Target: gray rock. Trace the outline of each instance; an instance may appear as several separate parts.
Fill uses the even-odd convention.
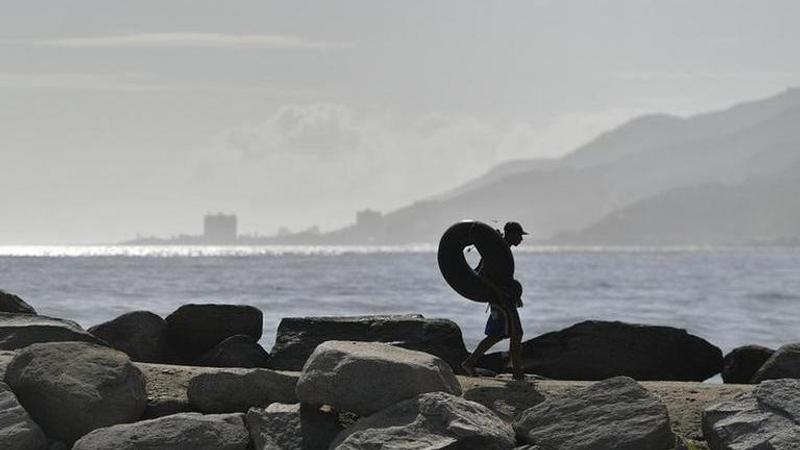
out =
[[[0,381],[5,380],[5,373],[7,367],[13,359],[17,352],[11,351],[0,351]]]
[[[121,315],[110,321],[90,327],[88,331],[92,334],[107,342],[110,346],[126,353],[133,361],[148,362],[161,362],[164,358],[164,332],[166,325],[165,319],[149,311],[133,311]]]
[[[232,367],[255,368],[265,368],[270,367],[270,355],[255,339],[247,335],[236,335],[224,340],[198,358],[195,365],[214,367]]]
[[[464,391],[463,396],[465,399],[479,403],[490,409],[496,414],[503,419],[510,422],[517,418],[522,412],[544,401],[545,397],[542,393],[537,390],[534,383],[509,383],[503,386],[483,386],[470,388]]]
[[[301,370],[305,362],[317,346],[323,342],[332,340],[378,342],[385,342],[405,348],[435,355],[446,361],[455,371],[461,371],[460,363],[468,356],[463,340],[461,330],[454,322],[444,319],[429,319],[417,314],[410,315],[381,315],[342,317],[299,317],[282,319],[278,328],[275,344],[271,351],[272,360],[271,367],[282,370]]]
[[[272,403],[266,409],[252,408],[247,412],[246,421],[255,450],[269,450],[273,449],[290,450],[326,450],[334,438],[341,430],[338,424],[336,414],[329,410],[323,411],[310,405]]]
[[[147,393],[147,406],[142,419],[150,419],[170,415],[181,412],[192,412],[188,399],[187,392],[189,381],[196,375],[217,369],[190,366],[147,363],[133,363],[144,374]]]
[[[249,448],[250,439],[241,413],[213,415],[204,415],[197,413],[179,413],[172,415],[128,424],[124,424],[98,429],[86,435],[75,443],[73,450],[140,450],[163,449],[186,450],[245,450]]]
[[[721,371],[723,358],[721,350],[700,337],[689,334],[685,330],[670,327],[629,324],[621,322],[585,321],[562,330],[541,335],[523,343],[523,366],[526,372],[561,380],[601,380],[616,376],[628,376],[638,380],[703,381]],[[490,353],[479,360],[478,365],[497,372],[508,371],[508,353]]]
[[[667,450],[673,448],[674,441],[666,406],[658,399],[629,377],[615,377],[592,385],[560,398],[549,399],[523,412],[514,424],[518,439],[525,443],[538,445],[549,450],[589,450],[604,449],[627,450]]]
[[[75,322],[43,316],[27,314],[0,313],[0,350],[14,350],[25,347],[34,343],[68,341],[82,341],[105,345],[103,341],[84,330]]]
[[[795,450],[800,448],[800,380],[794,379],[766,380],[755,388],[753,393],[731,401],[712,406],[703,412],[703,433],[711,450],[733,449],[738,450]]]
[[[0,383],[0,449],[33,450],[41,450],[47,448],[47,441],[44,434],[40,428],[31,418],[25,410],[20,404],[14,394],[5,383]]]
[[[29,314],[36,315],[37,313],[35,309],[18,296],[0,289],[0,312],[23,314]]]
[[[774,354],[775,350],[756,345],[748,345],[735,348],[729,353],[724,358],[723,368],[721,374],[722,378],[725,383],[740,384],[749,384],[754,375],[769,358]]]
[[[394,449],[413,450],[454,448],[463,449],[506,450],[512,448],[515,442],[512,427],[503,421],[482,405],[442,392],[430,392],[398,403],[370,416],[361,418],[352,426],[341,432],[330,446],[331,450],[381,449],[390,450]]]
[[[229,337],[242,334],[251,336],[256,341],[261,338],[263,331],[263,316],[259,309],[244,305],[212,304],[188,304],[180,307],[165,318],[167,325],[165,332],[169,361],[177,363],[190,363],[194,361],[201,355]]]
[[[765,380],[787,378],[800,378],[800,343],[794,343],[785,345],[778,348],[756,372],[753,376],[752,382],[757,384]]]
[[[441,391],[461,395],[461,388],[450,366],[435,356],[420,352],[408,350],[381,343],[342,341],[328,341],[318,346],[305,365],[296,389],[297,395],[301,402],[319,405],[327,404],[343,411],[348,411],[361,415],[371,414],[397,402],[427,392]]]
[[[54,342],[35,344],[20,350],[7,368],[6,381],[18,397],[20,402],[49,437],[70,443],[94,429],[119,423],[133,421],[141,417],[146,403],[145,383],[142,375],[125,354],[113,349],[83,342]]]
[[[196,375],[189,381],[187,394],[189,402],[193,410],[206,413],[216,413],[247,412],[250,407],[264,407],[274,402],[285,403],[297,403],[295,389],[298,379],[294,376],[266,369],[254,369],[228,368],[217,371]]]

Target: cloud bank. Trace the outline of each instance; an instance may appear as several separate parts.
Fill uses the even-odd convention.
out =
[[[71,48],[255,48],[278,49],[324,49],[336,47],[345,47],[349,45],[344,43],[321,41],[299,36],[276,34],[250,34],[246,35],[215,33],[169,32],[163,33],[142,33],[84,37],[70,37],[35,40],[31,42],[38,45]]]

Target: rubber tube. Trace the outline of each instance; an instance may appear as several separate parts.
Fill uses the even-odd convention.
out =
[[[512,286],[516,289],[519,284],[513,279],[514,269],[514,260],[508,244],[499,232],[487,224],[477,221],[461,221],[448,228],[440,239],[438,250],[438,262],[439,268],[446,282],[458,293],[467,299],[479,302],[487,302],[494,301],[494,293],[486,283],[470,266],[464,255],[464,249],[469,246],[474,246],[481,256],[483,263],[483,274],[497,286]]]

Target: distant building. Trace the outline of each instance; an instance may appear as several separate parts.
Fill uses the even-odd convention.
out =
[[[384,233],[384,225],[382,213],[371,209],[364,209],[356,213],[356,228],[361,236],[369,241],[373,241],[382,237]]]
[[[230,243],[236,241],[237,237],[237,215],[216,214],[208,214],[204,216],[203,240],[209,243]]]

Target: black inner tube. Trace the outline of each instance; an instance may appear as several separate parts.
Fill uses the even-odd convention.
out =
[[[477,221],[463,221],[455,224],[447,229],[440,240],[438,251],[438,262],[440,270],[445,280],[454,290],[467,299],[479,302],[492,302],[496,301],[494,293],[489,286],[470,266],[464,255],[464,249],[469,246],[474,246],[480,254],[483,262],[482,274],[499,287],[520,286],[513,278],[514,272],[514,260],[508,244],[499,232],[487,224]]]

